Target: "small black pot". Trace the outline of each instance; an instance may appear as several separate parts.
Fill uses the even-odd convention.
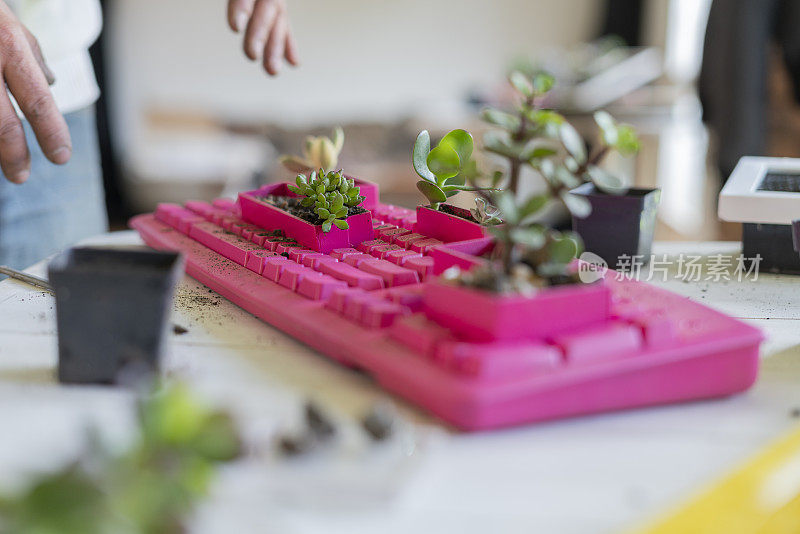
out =
[[[56,296],[59,354],[58,377],[61,383],[118,383],[122,377],[125,381],[158,372],[163,336],[175,286],[182,272],[182,263],[178,254],[165,252],[83,248],[75,248],[66,251],[53,259],[49,266],[49,278]]]
[[[742,255],[747,269],[751,268],[752,259],[758,256],[760,260],[758,266],[759,272],[766,272],[778,274],[800,274],[800,257],[796,251],[800,240],[800,236],[796,235],[793,225],[785,224],[774,224],[744,223],[742,234]]]
[[[661,195],[661,189],[649,189],[633,188],[620,195],[607,194],[599,190],[590,182],[571,191],[571,193],[584,196],[589,200],[592,208],[591,214],[582,220],[573,216],[572,227],[583,239],[586,251],[596,254],[605,260],[612,269],[618,267],[623,256],[627,256],[627,266],[630,267],[633,257],[638,256],[636,263],[646,264],[650,259],[656,220],[656,214]]]

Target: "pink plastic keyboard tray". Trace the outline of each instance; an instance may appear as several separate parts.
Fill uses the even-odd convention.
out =
[[[365,370],[382,386],[464,430],[480,430],[591,413],[729,395],[747,389],[757,377],[759,330],[690,300],[646,284],[607,276],[610,309],[603,319],[524,339],[473,341],[422,313],[430,285],[418,282],[432,275],[432,259],[427,255],[441,242],[384,222],[390,219],[410,225],[409,211],[380,204],[373,213],[376,239],[326,254],[263,240],[256,227],[235,221],[235,207],[219,208],[197,203],[189,211],[176,205],[161,205],[156,215],[136,216],[130,223],[152,248],[182,251],[189,275],[270,324],[343,364]]]

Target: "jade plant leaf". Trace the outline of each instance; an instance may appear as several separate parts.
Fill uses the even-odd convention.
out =
[[[561,198],[565,205],[572,215],[578,218],[586,218],[591,212],[591,205],[585,197],[565,191],[561,194]]]
[[[551,262],[563,264],[568,263],[578,256],[578,246],[575,241],[567,237],[565,237],[552,241],[548,246],[548,251]]]
[[[427,159],[430,152],[430,136],[427,130],[421,131],[416,140],[413,148],[412,157],[414,169],[420,177],[431,182],[436,182],[436,177],[427,166]]]
[[[608,146],[616,146],[618,139],[618,132],[616,123],[611,115],[604,111],[597,111],[594,115],[594,119],[601,131],[603,142]]]
[[[516,158],[520,156],[521,150],[513,145],[501,135],[497,132],[487,132],[484,137],[484,148],[488,151],[505,157]]]
[[[545,194],[532,195],[522,206],[519,211],[520,220],[533,216],[543,209],[549,200],[549,196]]]
[[[458,154],[460,165],[464,165],[470,160],[473,150],[474,143],[471,134],[462,129],[457,129],[451,131],[443,137],[438,146],[449,146]]]
[[[600,167],[592,165],[587,170],[592,182],[597,188],[606,193],[615,195],[624,194],[627,189],[620,178],[609,173]]]
[[[535,75],[532,81],[533,90],[536,95],[541,95],[545,94],[551,90],[555,83],[555,78],[549,73],[542,72]]]
[[[485,122],[499,126],[509,131],[515,131],[519,129],[521,121],[518,117],[495,109],[487,108],[482,111],[481,117]]]
[[[539,249],[545,244],[546,240],[544,232],[542,228],[537,226],[531,226],[529,227],[522,227],[514,229],[511,236],[514,242],[527,246],[533,249]]]
[[[520,217],[515,203],[513,194],[507,191],[502,191],[494,195],[493,202],[499,210],[503,220],[511,224],[515,224],[519,221]]]
[[[514,88],[525,97],[530,97],[534,95],[534,86],[526,75],[519,71],[512,71],[509,75],[509,81]]]
[[[447,201],[447,195],[443,190],[436,185],[425,181],[420,181],[416,184],[419,191],[429,200],[432,205]]]
[[[458,174],[460,167],[460,159],[458,154],[451,146],[441,144],[429,152],[427,159],[427,166],[436,177],[436,182],[441,185],[446,180]]]
[[[585,162],[587,157],[585,143],[573,126],[566,122],[563,122],[559,128],[559,136],[567,152],[579,163]]]
[[[617,130],[618,138],[615,146],[621,155],[626,156],[631,156],[637,153],[640,149],[640,143],[637,135],[633,127],[626,125],[618,125]]]

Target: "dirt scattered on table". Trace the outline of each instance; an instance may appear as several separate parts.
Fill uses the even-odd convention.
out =
[[[187,334],[189,330],[186,328],[182,326],[175,324],[173,326],[173,333],[176,335],[182,335]]]

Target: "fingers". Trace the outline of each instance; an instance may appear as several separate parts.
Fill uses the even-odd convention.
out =
[[[27,28],[23,27],[23,31],[31,49],[38,64],[46,78],[48,84],[52,86],[55,82],[55,77],[47,64],[39,45],[38,40],[30,32]]]
[[[245,34],[244,45],[245,54],[253,61],[260,59],[265,49],[268,38],[279,15],[281,8],[278,1],[274,0],[257,0]]]
[[[3,59],[3,74],[9,89],[14,96],[20,108],[29,122],[46,157],[55,164],[64,164],[71,158],[72,148],[68,127],[50,92],[46,78],[39,66],[30,47],[26,45],[5,51]]]
[[[234,32],[239,33],[245,29],[252,15],[255,2],[255,0],[229,0],[228,5],[228,19],[229,25]]]
[[[285,58],[291,65],[295,66],[299,66],[299,57],[297,53],[296,44],[290,29],[289,29],[286,36],[285,49]]]
[[[30,174],[30,157],[22,124],[5,91],[0,91],[0,127],[0,168],[7,179],[14,183],[20,184],[26,181]]]
[[[271,76],[279,73],[284,59],[292,65],[296,66],[300,63],[296,47],[290,28],[284,0],[228,0],[228,22],[233,30],[239,32],[245,28],[243,46],[246,57],[254,61],[261,59],[265,69]]]
[[[266,71],[271,75],[276,75],[280,72],[281,64],[284,55],[286,38],[288,31],[286,19],[283,17],[279,17],[272,29],[264,51],[264,55],[263,64]]]

